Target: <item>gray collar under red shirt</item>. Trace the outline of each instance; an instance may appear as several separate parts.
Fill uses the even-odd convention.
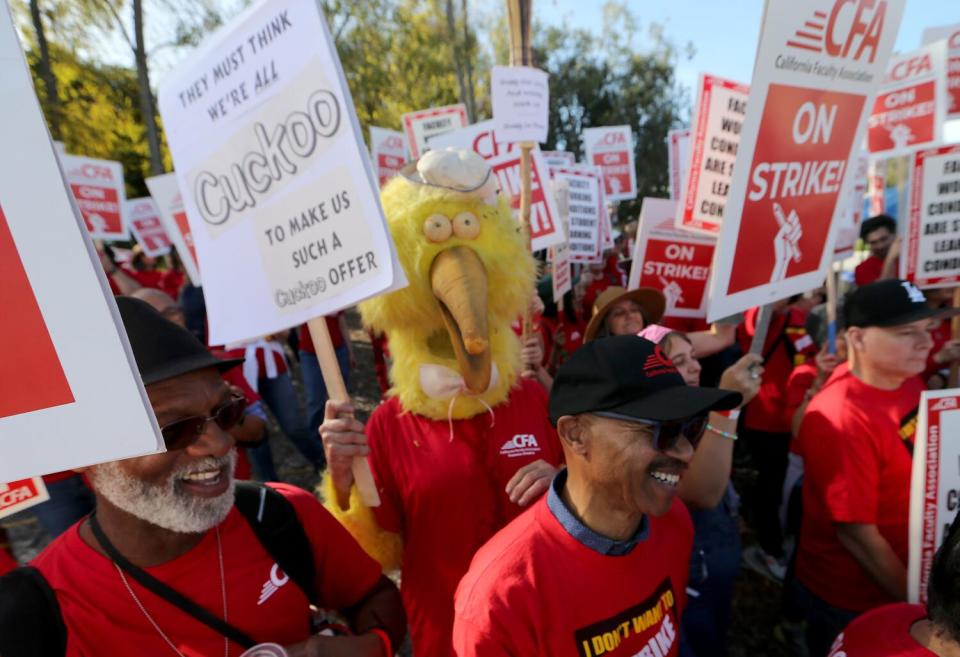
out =
[[[582,523],[570,510],[563,501],[561,494],[567,478],[567,471],[564,467],[556,475],[549,489],[546,502],[550,511],[567,533],[583,545],[603,555],[610,556],[623,556],[629,554],[638,543],[646,539],[649,534],[649,524],[646,516],[642,517],[639,527],[632,537],[623,541],[614,540],[597,533]]]

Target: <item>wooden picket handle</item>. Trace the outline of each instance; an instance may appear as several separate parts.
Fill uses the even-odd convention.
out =
[[[321,316],[308,321],[309,330],[319,363],[329,399],[338,403],[349,403],[350,399],[337,359],[325,318]],[[364,456],[354,456],[352,463],[354,481],[363,504],[369,507],[378,507],[381,502],[369,463]]]
[[[773,312],[773,304],[767,304],[760,307],[755,328],[755,333],[749,351],[750,354],[755,354],[762,355],[765,342]]]
[[[955,360],[951,362],[949,376],[949,388],[956,388],[960,382],[960,361]],[[960,339],[960,316],[956,316],[951,319],[952,339]],[[954,290],[953,301],[953,307],[956,308],[960,307],[960,286]]]
[[[521,153],[521,188],[520,221],[526,246],[528,252],[532,250],[532,239],[530,227],[531,203],[531,152],[535,144],[528,142],[521,142],[519,146]],[[524,309],[521,343],[525,347],[529,335],[533,333],[532,320],[529,301]]]
[[[832,264],[831,264],[826,281],[826,290],[827,304],[826,308],[828,337],[827,342],[829,354],[837,354],[836,344],[837,332],[837,275]]]

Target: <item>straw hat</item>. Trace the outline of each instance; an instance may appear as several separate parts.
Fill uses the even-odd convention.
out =
[[[628,290],[618,286],[612,286],[603,291],[597,298],[594,304],[592,317],[585,331],[584,338],[584,343],[594,339],[603,326],[607,316],[613,306],[620,301],[627,299],[635,301],[642,309],[645,325],[657,323],[663,316],[666,305],[665,297],[661,292],[653,288],[640,288],[632,290]]]

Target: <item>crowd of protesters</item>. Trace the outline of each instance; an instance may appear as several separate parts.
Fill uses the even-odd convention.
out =
[[[102,655],[106,645],[139,645],[144,621],[156,631],[142,654],[228,655],[265,640],[283,644],[290,655],[393,655],[407,632],[407,616],[423,614],[419,596],[430,596],[431,572],[460,582],[445,625],[431,636],[424,655],[724,655],[733,623],[734,581],[743,565],[781,585],[781,623],[771,630],[794,655],[960,655],[960,529],[952,528],[932,569],[928,608],[906,605],[908,513],[913,442],[921,391],[947,386],[950,365],[960,361],[960,342],[951,339],[952,290],[922,291],[895,277],[899,247],[894,219],[881,215],[863,222],[861,236],[870,252],[845,287],[835,330],[827,330],[824,296],[817,291],[775,303],[762,349],[751,354],[760,309],[713,324],[670,316],[663,293],[652,289],[626,290],[631,238],[625,232],[601,263],[580,270],[562,304],[554,303],[548,265],[532,307],[534,332],[521,352],[525,388],[536,384],[545,404],[526,406],[550,435],[549,457],[523,486],[511,472],[503,503],[516,505],[479,552],[461,555],[457,571],[443,574],[445,528],[435,523],[404,556],[402,575],[419,581],[403,595],[313,496],[280,481],[268,438],[269,418],[317,473],[341,463],[344,437],[378,430],[342,420],[328,398],[307,326],[243,344],[207,348],[203,290],[191,285],[174,258],[165,267],[137,252],[120,264],[108,247],[100,255],[169,452],[45,477],[51,499],[31,511],[54,542],[26,569],[13,570],[0,586],[0,654]],[[326,319],[345,381],[355,378],[356,359],[343,313]],[[372,334],[378,387],[386,400],[389,342]],[[0,550],[0,574],[16,565],[9,550]],[[412,521],[398,510],[391,524],[400,532]],[[334,622],[311,611],[310,606],[338,612]],[[233,478],[271,484],[232,488]],[[741,549],[744,523],[756,539]],[[473,518],[462,517],[456,531],[469,531]],[[733,479],[734,464],[755,476]]]

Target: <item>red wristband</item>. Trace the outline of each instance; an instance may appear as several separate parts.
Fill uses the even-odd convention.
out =
[[[718,414],[733,420],[737,420],[740,415],[740,409],[729,409],[731,410],[716,411]]]
[[[392,647],[392,643],[388,635],[384,630],[378,628],[374,628],[369,631],[376,635],[380,640],[386,657],[394,657],[394,653]]]

